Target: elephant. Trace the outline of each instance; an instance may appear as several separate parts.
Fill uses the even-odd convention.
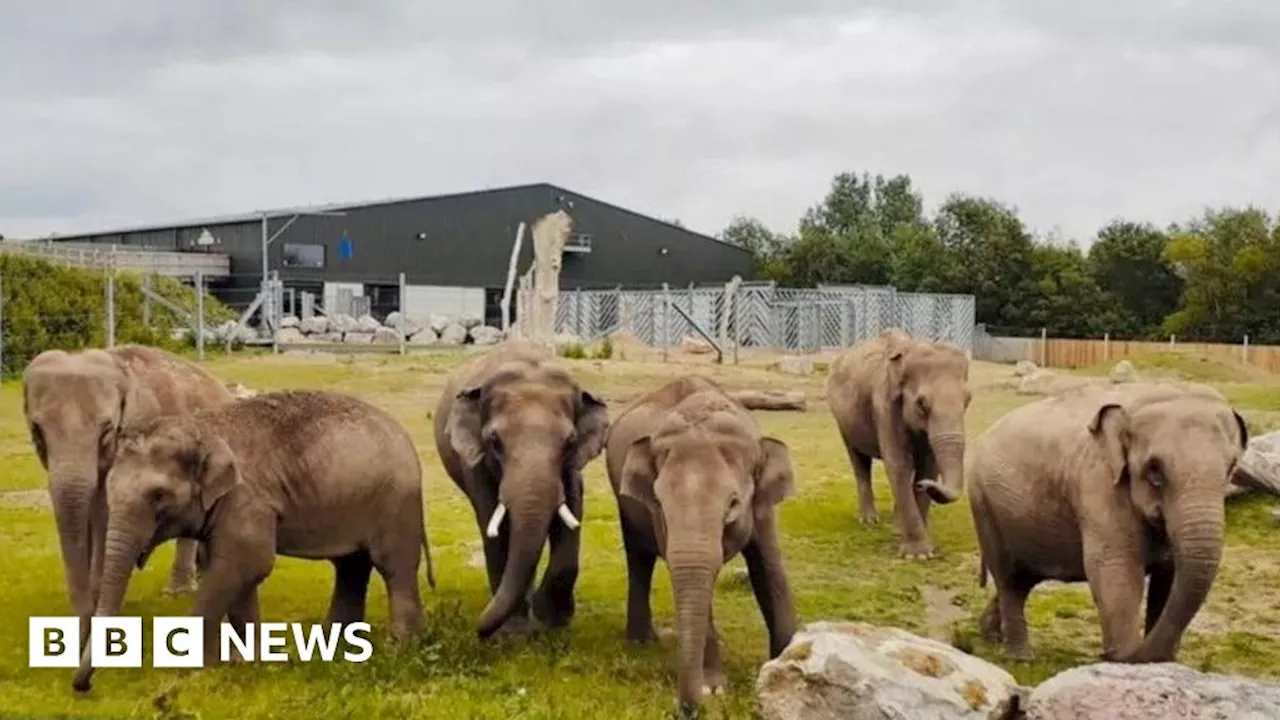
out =
[[[752,589],[768,630],[770,659],[778,656],[793,638],[797,621],[779,542],[775,506],[794,492],[794,475],[788,447],[782,440],[762,435],[752,415],[710,379],[685,374],[633,400],[612,423],[607,439],[606,458],[609,480],[616,497],[628,570],[627,638],[635,643],[656,641],[650,610],[651,579],[656,560],[660,555],[669,569],[674,596],[679,654],[678,701],[685,711],[696,707],[702,694],[721,692],[724,684],[718,638],[712,611],[714,585],[722,566],[741,553],[745,561]]]
[[[969,363],[966,354],[953,344],[915,339],[897,329],[890,329],[845,351],[831,364],[826,384],[827,400],[850,460],[856,480],[860,521],[867,525],[878,522],[871,482],[871,460],[878,457],[885,466],[900,532],[899,557],[926,559],[937,555],[926,526],[931,502],[946,504],[957,500],[964,489],[965,416],[972,397],[968,387]]]
[[[1029,593],[1040,581],[1088,582],[1102,625],[1103,660],[1122,662],[1175,662],[1182,634],[1207,597],[1217,572],[1223,546],[1224,502],[1229,477],[1248,440],[1248,425],[1221,395],[1157,382],[1134,382],[1112,387],[1090,386],[1044,398],[1007,413],[974,441],[967,469],[970,508],[980,544],[982,587],[989,572],[997,591],[980,618],[981,633],[1015,659],[1031,659],[1024,609]],[[1146,576],[1149,580],[1143,633],[1138,626]]]
[[[244,638],[249,623],[259,623],[258,587],[271,573],[277,556],[330,560],[337,574],[325,623],[346,624],[363,621],[370,574],[375,567],[386,585],[394,641],[402,642],[421,629],[423,613],[416,573],[425,554],[427,583],[435,589],[435,577],[425,527],[422,470],[415,444],[404,427],[385,411],[355,397],[323,391],[276,391],[184,416],[163,417],[123,436],[108,482],[109,508],[102,588],[96,611],[101,617],[119,614],[133,564],[141,565],[158,544],[173,537],[202,538],[208,550],[191,615],[204,618],[205,666],[218,663],[219,627],[224,615]],[[93,672],[87,645],[72,687],[78,692],[89,691]]]
[[[567,627],[575,611],[575,587],[579,571],[580,527],[584,509],[582,469],[602,451],[609,423],[607,403],[582,388],[546,347],[521,339],[508,340],[455,371],[446,382],[434,415],[434,435],[441,462],[453,482],[470,500],[481,535],[491,598],[478,621],[477,634],[483,640],[497,632],[520,633],[528,628],[529,610],[548,628]],[[538,590],[527,600],[544,542],[550,542],[550,557]]]
[[[127,345],[106,350],[90,349],[76,354],[56,349],[42,352],[29,362],[23,374],[23,409],[34,450],[47,474],[70,600],[82,623],[82,635],[87,635],[89,619],[97,601],[106,528],[106,496],[103,485],[114,461],[120,436],[158,416],[189,413],[200,409],[219,407],[235,400],[224,384],[196,365],[160,349]],[[166,590],[180,593],[194,588],[197,541],[180,540]]]

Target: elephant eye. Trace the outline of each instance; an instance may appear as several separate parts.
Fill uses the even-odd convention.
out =
[[[1145,477],[1148,484],[1157,489],[1162,488],[1165,484],[1165,477],[1162,463],[1157,459],[1152,459],[1148,464],[1145,473]]]
[[[163,488],[159,487],[154,487],[148,493],[148,499],[152,505],[158,505],[163,502],[167,494]]]
[[[916,403],[919,410],[923,413],[927,413],[929,410],[929,405],[928,400],[925,396],[921,395],[916,397]]]

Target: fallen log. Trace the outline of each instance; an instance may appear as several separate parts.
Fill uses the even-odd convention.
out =
[[[766,391],[750,390],[736,390],[728,392],[730,397],[747,409],[773,411],[805,411],[807,406],[804,394],[800,392]]]

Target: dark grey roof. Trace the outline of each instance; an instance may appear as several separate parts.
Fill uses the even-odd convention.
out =
[[[108,235],[117,235],[162,230],[169,230],[259,221],[265,216],[270,219],[288,217],[300,212],[338,212],[411,202],[500,193],[533,188],[543,188],[555,190],[592,201],[619,211],[645,218],[652,221],[676,227],[683,231],[733,247],[737,247],[718,238],[675,225],[667,221],[640,213],[561,186],[543,182],[500,186],[476,190],[429,195],[404,196],[373,200],[319,204],[251,211],[200,218],[141,224],[102,230],[57,234],[36,239],[45,240],[49,239],[62,240]]]

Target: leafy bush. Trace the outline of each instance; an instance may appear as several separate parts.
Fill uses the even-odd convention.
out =
[[[612,358],[614,349],[614,346],[611,338],[606,335],[599,347],[593,354],[593,358],[602,360]]]
[[[576,342],[571,342],[564,345],[560,348],[560,356],[570,359],[586,359],[588,354],[583,344]]]
[[[41,258],[12,254],[0,254],[0,307],[3,348],[3,366],[0,370],[6,376],[19,376],[31,359],[44,350],[53,349],[73,350],[106,345],[106,277],[102,271],[61,267]],[[114,291],[115,343],[120,344],[144,344],[179,352],[187,343],[173,337],[173,329],[186,327],[185,321],[158,303],[151,303],[150,326],[144,324],[142,278],[138,274],[121,272],[116,275]],[[152,287],[156,293],[182,307],[195,309],[195,292],[174,278],[156,277]],[[206,292],[204,304],[206,325],[211,326],[236,316]]]

